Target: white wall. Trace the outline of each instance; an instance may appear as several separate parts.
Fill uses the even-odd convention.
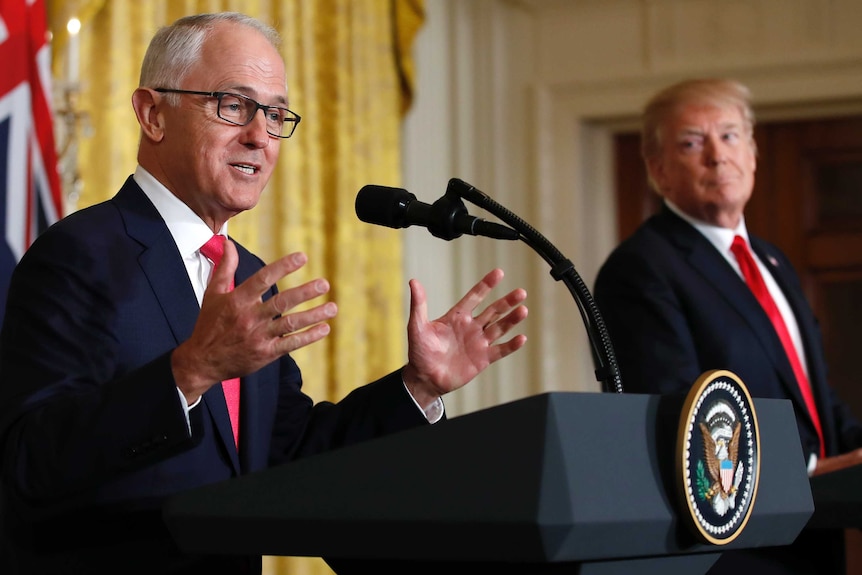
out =
[[[716,75],[736,77],[751,87],[760,119],[820,116],[862,111],[862,3],[853,0],[439,0],[426,0],[427,20],[416,44],[418,79],[416,100],[404,128],[404,185],[427,203],[443,195],[448,179],[456,176],[470,183],[531,224],[571,260],[590,289],[598,268],[616,239],[611,153],[613,132],[634,127],[641,106],[654,91],[683,77]],[[506,287],[524,286],[529,291],[528,347],[493,366],[475,382],[446,399],[448,414],[455,415],[544,391],[599,391],[581,317],[568,290],[550,277],[548,265],[525,244],[467,237],[444,243],[421,229],[406,229],[405,268],[410,277],[419,277],[429,290],[431,314],[440,315],[489,268],[501,265],[507,272]],[[494,218],[469,204],[471,214]]]

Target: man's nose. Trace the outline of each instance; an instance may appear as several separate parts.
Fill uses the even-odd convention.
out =
[[[706,138],[704,145],[706,160],[711,164],[718,164],[723,163],[726,159],[726,150],[721,140],[717,137],[710,136]]]
[[[263,148],[269,143],[270,137],[267,131],[266,110],[258,109],[251,121],[247,125],[243,127],[244,132],[243,143],[258,148]]]

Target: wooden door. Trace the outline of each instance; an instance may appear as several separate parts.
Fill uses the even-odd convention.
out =
[[[754,193],[746,209],[746,222],[750,231],[778,245],[791,260],[800,276],[805,292],[820,323],[831,385],[851,407],[856,417],[862,420],[862,371],[857,363],[862,353],[862,116],[802,121],[765,123],[756,127],[755,136],[758,147],[758,163]],[[640,139],[638,134],[626,133],[615,137],[618,220],[620,240],[630,235],[643,219],[658,210],[659,200],[647,186],[645,170],[638,150]],[[848,573],[862,573],[862,536],[858,530],[848,530]]]

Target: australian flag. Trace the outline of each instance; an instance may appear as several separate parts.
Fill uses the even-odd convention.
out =
[[[38,234],[62,216],[62,200],[53,130],[50,93],[50,47],[44,0],[0,0],[0,239],[0,324],[3,318],[10,277],[15,265]]]

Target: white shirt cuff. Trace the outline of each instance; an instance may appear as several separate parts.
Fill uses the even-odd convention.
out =
[[[190,406],[181,390],[177,386],[177,390],[182,407],[184,412],[189,433],[189,436],[191,436],[191,431],[190,418],[189,414],[190,410],[198,405],[201,400],[201,396]]]
[[[405,389],[417,407],[423,414],[430,424],[434,424],[440,421],[444,414],[445,410],[442,398],[438,397],[428,408],[423,409],[412,395],[405,382],[404,385]]]
[[[810,477],[815,470],[818,462],[818,457],[816,453],[812,453],[809,458],[807,466],[807,472]]]

